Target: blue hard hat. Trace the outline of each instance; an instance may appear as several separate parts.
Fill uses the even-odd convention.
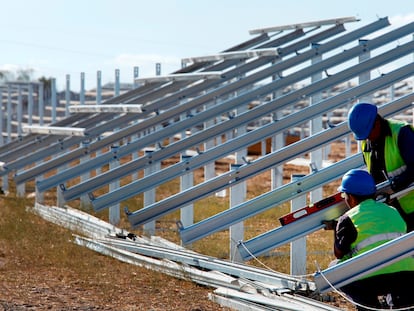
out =
[[[343,192],[355,195],[367,196],[375,194],[376,190],[376,185],[374,180],[370,173],[364,170],[360,169],[351,169],[343,176],[341,185],[338,189],[339,192]]]
[[[348,123],[349,127],[354,134],[355,140],[362,140],[367,139],[374,125],[378,110],[376,105],[371,104],[367,103],[358,103],[351,108],[348,115]]]

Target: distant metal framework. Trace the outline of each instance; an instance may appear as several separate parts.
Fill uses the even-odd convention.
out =
[[[341,24],[358,21],[358,19],[354,17],[344,17],[346,18],[341,18],[321,20],[310,22],[302,23],[298,23],[271,27],[255,29],[249,31],[250,34],[259,34],[273,32],[277,32],[292,29],[299,29],[311,27],[320,27],[326,25],[337,24]]]
[[[355,76],[360,72],[362,72],[371,66],[375,67],[381,65],[384,59],[390,60],[386,54],[371,59],[364,64],[366,67],[358,65],[334,76],[329,77],[322,81],[310,85],[285,96],[270,102],[250,111],[242,116],[236,116],[222,125],[215,126],[215,130],[219,131],[220,126],[229,126],[220,132],[214,132],[210,129],[206,129],[210,138],[224,132],[230,128],[235,128],[241,124],[234,124],[241,119],[246,124],[277,109],[280,109],[292,103],[298,98],[302,96],[308,96],[330,86],[338,83],[350,77],[350,75]],[[336,64],[346,60],[346,53],[342,53],[339,57],[334,57],[311,67],[311,69],[300,71],[290,77],[284,77],[283,79],[277,80],[261,88],[254,90],[242,97],[243,100],[248,100],[261,94],[267,93],[269,89],[287,86],[313,73],[327,68],[328,64]],[[203,120],[207,119],[212,115],[218,115],[217,110],[224,111],[234,106],[237,99],[224,102],[219,106],[212,107],[213,111],[208,111],[202,112],[185,121],[185,128],[193,126],[199,123],[199,119]],[[116,192],[112,192],[110,196],[111,202],[103,203],[99,203],[104,200],[97,198],[91,203],[98,208],[104,204],[111,205],[117,198]],[[394,51],[396,57],[400,57],[410,49],[409,45],[399,51]],[[133,194],[125,185],[125,192],[119,195],[118,198],[125,198],[125,193]],[[128,186],[135,188],[134,194],[139,194],[139,188],[134,185]],[[359,48],[364,49],[367,47],[357,47],[353,50],[349,50],[350,54]],[[229,154],[225,150],[219,154]],[[245,144],[238,149],[240,149],[249,145]],[[172,129],[167,127],[166,132]],[[88,188],[79,186],[79,188],[86,189]],[[374,48],[377,40],[373,42]],[[110,178],[110,172],[107,177]]]

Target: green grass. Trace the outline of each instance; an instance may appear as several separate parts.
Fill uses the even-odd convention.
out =
[[[320,230],[307,237],[307,270],[310,274],[316,270],[315,261],[322,267],[326,267],[333,258],[332,252],[333,238],[331,231]],[[280,226],[279,218],[290,211],[290,206],[288,202],[278,206],[274,207],[244,221],[244,241]],[[19,237],[15,235],[10,239],[16,239],[22,243],[22,236],[37,236],[36,241],[30,243],[39,243],[39,253],[35,256],[59,256],[60,252],[63,259],[72,256],[73,249],[61,249],[57,251],[51,247],[52,251],[46,254],[40,249],[48,240],[47,233],[32,232],[37,227],[30,223],[30,217],[16,214],[15,218],[17,222],[7,224],[15,227],[13,231],[3,227],[2,235],[7,236],[7,231],[14,232],[19,228],[18,235],[23,235]],[[212,234],[187,246],[198,252],[219,258],[230,259],[229,248],[229,230],[223,230]],[[194,219],[195,223],[229,209],[229,200],[228,195],[224,198],[211,195],[194,203]],[[267,255],[247,262],[253,265],[264,266],[285,273],[289,273],[290,259],[290,246],[286,245],[270,251]],[[160,218],[156,223],[156,234],[178,244],[180,243],[180,237],[175,223],[180,220],[180,209]],[[143,208],[143,194],[139,194],[120,203],[121,211],[121,221],[118,226],[134,232],[139,235],[144,233],[141,226],[133,231],[123,210],[126,206],[131,212]],[[247,200],[256,197],[270,190],[270,186],[262,181],[270,178],[262,174],[247,183]],[[178,178],[161,185],[156,191],[157,202],[179,192],[180,181]],[[107,210],[95,213],[91,206],[81,208],[79,199],[69,202],[70,207],[78,208],[107,221],[109,216]],[[24,199],[8,199],[8,204],[21,206],[14,209],[17,214],[24,205],[33,205],[35,201]],[[46,204],[55,205],[55,191],[45,193]],[[61,240],[55,243],[65,242],[71,238],[67,235],[62,235]],[[326,188],[325,195],[329,195],[332,189]],[[196,175],[202,175],[199,171]]]

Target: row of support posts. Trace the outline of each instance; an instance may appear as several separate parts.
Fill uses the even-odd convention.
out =
[[[244,223],[231,226],[230,231],[230,255],[232,260],[237,261],[242,260],[238,255],[236,243],[244,238]],[[27,86],[28,95],[29,124],[32,123],[32,111],[34,103],[33,94],[33,84],[30,83],[26,85],[18,85],[18,101],[17,118],[20,125],[22,121],[21,109],[22,105],[22,89]],[[291,248],[291,258],[295,258],[292,264],[292,274],[304,274],[301,268],[305,264],[299,258],[306,258],[306,251],[304,256],[295,256],[297,250],[306,250],[306,240],[304,241],[295,241]],[[246,200],[246,186],[244,182],[230,186],[230,209]],[[194,220],[193,204],[181,208],[181,221],[185,227],[191,225]],[[56,80],[51,79],[51,116],[52,122],[56,122],[57,118],[56,107],[57,102],[56,89]],[[272,168],[272,189],[281,186],[283,181],[283,167]],[[11,135],[11,119],[12,112],[11,95],[12,85],[8,85],[7,116],[7,131],[9,135],[8,142]],[[310,160],[316,169],[321,168],[324,156],[321,148],[310,153]],[[181,192],[192,187],[194,177],[192,171],[180,177]],[[323,130],[322,125],[322,116],[310,121],[310,135],[315,134]],[[283,134],[279,134],[272,137],[272,150],[278,150],[285,145]],[[43,84],[39,84],[38,96],[39,100],[39,124],[43,124],[43,88]],[[119,204],[110,208],[110,222],[114,224],[118,223],[120,219],[120,208]],[[236,170],[243,163],[248,151],[244,150],[237,153],[235,164],[231,165],[230,170]],[[144,192],[144,207],[155,203],[155,189]],[[96,101],[99,105],[102,100],[101,94],[102,90],[102,74],[98,70],[97,77],[97,87]],[[70,76],[67,74],[65,95],[66,107],[66,117],[68,114],[68,108],[70,104]],[[205,166],[205,180],[212,179],[215,175],[214,163],[210,163]],[[80,105],[85,103],[85,74],[81,72]],[[114,96],[118,96],[120,92],[120,72],[116,69],[115,74]],[[306,205],[306,195],[292,201],[292,210]],[[155,234],[155,221],[144,225],[144,231],[150,235]],[[146,168],[144,174],[149,175],[160,169],[160,163],[156,163]],[[311,200],[316,201],[322,199],[322,188],[311,192]],[[315,104],[322,100],[322,94],[316,94],[310,98],[310,104]],[[360,84],[370,80],[370,72],[358,76]],[[205,143],[205,148],[210,150],[220,138],[215,138]],[[322,72],[311,76],[311,83],[322,80]],[[120,165],[119,160],[115,157],[110,164],[110,170]],[[363,62],[370,57],[370,52],[368,51],[360,56],[359,62]],[[322,56],[318,55],[311,59],[312,65],[322,61]],[[110,191],[117,189],[121,186],[118,181],[110,184]],[[207,120],[204,128],[214,126],[215,120]],[[236,129],[237,135],[241,135],[246,131],[245,127]],[[86,196],[81,198],[81,204],[89,204],[89,200]],[[161,64],[156,65],[156,75],[161,75]],[[350,141],[348,136],[346,143],[347,155],[350,155],[349,147]],[[274,115],[275,119],[283,117],[280,111],[276,111]],[[138,67],[134,67],[134,82],[139,72]],[[282,90],[276,90],[273,96],[277,97],[282,95]],[[58,191],[58,204],[64,204],[63,200]],[[370,101],[371,97],[367,96],[359,100]],[[7,178],[3,178],[3,189],[7,184]],[[116,153],[117,146],[112,146],[112,152]],[[86,179],[90,177],[86,172],[82,179]],[[183,162],[189,155],[182,154]],[[264,143],[263,154],[266,152],[266,143]],[[18,193],[24,192],[24,188],[19,188]],[[0,136],[0,143],[3,144],[3,136]],[[88,142],[84,142],[83,147],[87,148]],[[3,122],[3,115],[0,115],[0,122]],[[318,45],[314,43],[313,48],[317,49]],[[20,127],[17,134],[22,135]],[[366,44],[362,39],[359,44]],[[293,176],[292,181],[296,178],[301,176]],[[243,113],[243,109],[236,112]],[[4,124],[0,123],[2,129]],[[38,198],[42,199],[40,193]],[[186,136],[184,132],[182,137]]]

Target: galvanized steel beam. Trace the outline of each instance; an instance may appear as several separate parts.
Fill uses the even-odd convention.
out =
[[[363,166],[362,155],[356,155],[313,173],[305,178],[315,178],[314,183],[306,187],[306,184],[301,181],[301,188],[299,194],[293,183],[290,190],[290,196],[280,198],[277,191],[283,191],[284,187],[276,189],[254,199],[243,203],[231,209],[224,211],[190,226],[186,228],[180,228],[180,235],[183,242],[188,243],[192,242],[216,232],[227,228],[231,225],[262,212],[297,196],[303,192],[307,192],[324,184],[340,177],[350,168]],[[340,132],[335,134],[340,137],[344,134],[350,132],[344,121],[342,124],[318,134],[310,137],[284,148],[275,155],[270,154],[266,159],[265,163],[269,163],[264,167],[268,168],[272,165],[277,165],[284,162],[287,155],[283,156],[284,152],[293,155],[297,155],[301,152],[308,151],[328,142],[335,137],[333,130]],[[379,108],[379,111],[386,117],[408,109],[414,98],[414,93],[413,93]],[[241,181],[246,176],[254,173],[259,169],[251,164],[240,167],[239,172],[231,172],[224,175],[227,183]],[[136,212],[142,214],[150,212],[155,214],[155,211],[147,210],[145,208]],[[132,225],[136,224],[133,215],[130,215],[130,221]],[[215,191],[220,190],[214,185],[208,185]],[[214,181],[223,178],[223,175],[216,178]],[[188,190],[196,191],[197,186]],[[243,168],[250,172],[241,172]],[[192,194],[188,191],[187,197]],[[304,148],[305,142],[308,147]],[[260,159],[254,162],[259,163]],[[200,196],[205,193],[201,192]],[[181,196],[184,197],[182,192]]]
[[[414,230],[400,237],[396,238],[359,255],[351,258],[341,263],[332,266],[324,270],[316,272],[313,276],[319,292],[323,293],[337,289],[380,269],[407,257],[414,256]],[[400,280],[403,282],[409,280]],[[410,286],[408,282],[406,286]]]
[[[290,115],[282,119],[235,138],[216,147],[205,151],[201,154],[193,157],[182,163],[175,164],[157,173],[160,177],[152,176],[141,179],[134,184],[135,190],[139,193],[151,188],[162,179],[163,181],[170,180],[189,170],[192,170],[240,149],[249,146],[270,136],[283,131],[317,116],[346,103],[351,99],[359,97],[374,91],[374,90],[383,88],[412,75],[412,70],[411,66],[404,66],[404,67],[363,84],[350,89],[310,107],[304,109],[298,113]],[[197,133],[191,136],[159,150],[155,151],[149,155],[127,163],[121,167],[90,179],[82,183],[65,190],[64,194],[65,200],[72,200],[82,194],[95,190],[114,179],[120,178],[145,167],[150,162],[159,161],[176,154],[183,150],[193,147],[211,137],[217,136],[241,125],[246,124],[256,117],[251,111],[249,114],[240,115],[206,130]],[[43,184],[48,184],[48,179],[37,185],[43,189]]]

